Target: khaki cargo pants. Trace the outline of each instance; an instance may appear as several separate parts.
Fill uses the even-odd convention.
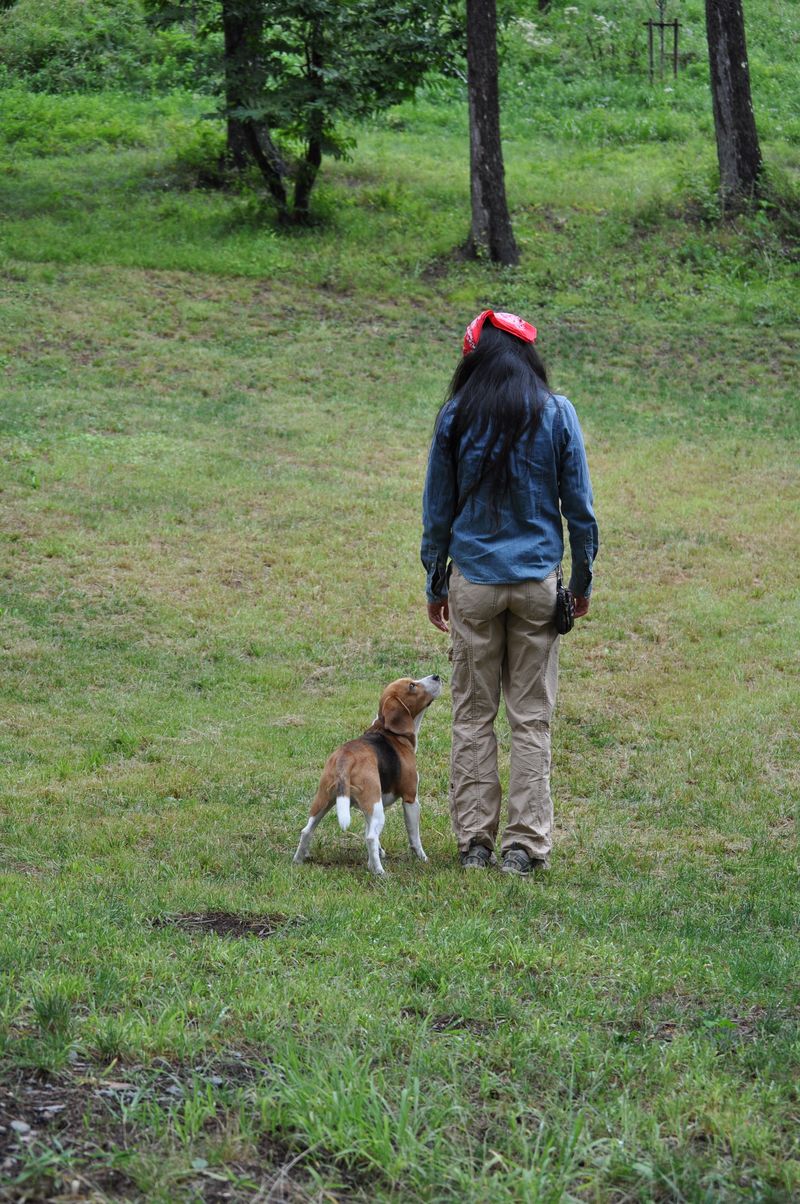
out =
[[[473,840],[494,849],[500,822],[501,796],[494,725],[502,690],[511,731],[511,762],[508,801],[508,820],[502,836],[501,851],[520,844],[532,857],[546,859],[551,849],[553,812],[550,790],[550,725],[557,695],[559,638],[555,628],[556,571],[544,580],[495,585],[472,584],[453,566],[449,590],[449,609],[453,649],[451,688],[453,716],[450,810],[460,852],[466,851]]]

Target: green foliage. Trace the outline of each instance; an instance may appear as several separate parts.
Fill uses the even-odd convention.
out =
[[[668,75],[651,87],[647,78],[645,17],[657,15],[652,0],[608,0],[600,7],[586,0],[570,4],[554,1],[543,14],[532,0],[516,0],[505,6],[503,42],[503,124],[505,136],[524,140],[545,135],[557,143],[567,139],[579,146],[629,146],[663,142],[679,147],[699,131],[713,144],[703,6],[698,0],[668,6],[668,14],[681,20],[680,71],[676,82]],[[220,0],[104,0],[88,9],[77,0],[20,0],[0,16],[0,77],[40,89],[123,87],[135,93],[181,87],[220,98],[222,89]],[[755,3],[747,9],[749,49],[757,120],[762,140],[790,148],[800,137],[800,115],[786,100],[800,91],[800,61],[793,52],[795,32],[783,6]],[[281,139],[287,162],[304,156],[308,130],[293,107],[309,98],[298,41],[309,33],[297,14],[312,10],[297,4],[266,26],[273,72],[268,87],[270,118],[288,123]],[[369,46],[379,55],[378,35],[364,40],[365,59],[356,61],[341,39],[345,31],[357,41],[356,7],[332,5],[327,9],[337,31],[330,77],[321,79],[331,116],[323,121],[324,144],[332,154],[347,154],[363,131],[372,93],[366,87],[364,105],[356,103],[336,55],[353,63],[354,78],[370,84]],[[442,56],[433,55],[422,86],[428,100],[423,119],[432,132],[451,123],[453,110],[465,104],[463,83],[447,75],[447,48]],[[199,136],[176,178],[209,182],[219,177],[219,138]],[[53,112],[65,145],[92,145],[92,132],[83,121],[71,132]],[[18,127],[23,102],[17,96],[8,117],[13,127],[5,136],[17,146],[36,140]],[[133,131],[114,133],[116,118],[107,123],[98,114],[98,140],[128,144]],[[51,154],[61,137],[32,115],[38,138]],[[432,29],[426,25],[420,35],[405,32],[412,58]],[[251,112],[265,113],[263,98],[252,98]],[[406,119],[397,109],[383,119],[396,124]],[[134,139],[149,146],[153,138],[144,130]],[[448,7],[440,34],[445,33],[453,12]],[[317,102],[308,111],[325,114]]]
[[[66,91],[93,86],[112,87],[133,82],[148,37],[141,6],[136,0],[98,0],[90,5],[77,0],[17,0],[13,7],[0,17],[0,55],[10,70],[36,87],[54,91]]]
[[[352,126],[412,96],[423,79],[445,69],[461,34],[449,0],[429,0],[413,6],[376,0],[293,0],[280,6],[267,6],[260,0],[193,5],[162,0],[147,0],[147,13],[154,30],[186,29],[191,18],[198,42],[224,34],[225,54],[222,73],[210,76],[219,96],[220,112],[228,119],[230,163],[240,169],[250,156],[262,173],[282,219],[307,220],[309,199],[323,155],[345,158],[355,144]],[[294,209],[290,209],[286,181],[294,175]]]
[[[186,97],[172,96],[150,101],[137,100],[128,94],[109,92],[98,95],[74,94],[62,96],[29,91],[15,85],[0,92],[0,148],[15,158],[32,155],[45,156],[91,151],[99,147],[152,147],[167,141],[187,154],[189,145],[209,147],[211,137],[198,122],[197,109]]]
[[[791,173],[784,165],[772,163],[766,167],[763,195],[759,203],[759,212],[755,219],[766,237],[781,244],[782,255],[786,253],[787,249],[800,247],[800,172]]]
[[[439,70],[448,62],[453,40],[452,29],[445,24],[441,0],[412,5],[381,0],[289,0],[277,10],[269,12],[262,45],[264,81],[263,96],[250,115],[264,119],[271,130],[305,143],[316,118],[319,120],[325,152],[336,155],[349,148],[349,140],[341,134],[340,123],[344,120],[362,120],[411,96],[427,73]]]
[[[291,0],[274,10],[264,9],[259,0],[251,0],[240,8],[229,2],[222,5],[226,40],[225,81],[225,112],[232,130],[231,119],[239,125],[239,137],[260,168],[283,221],[308,222],[309,198],[324,154],[344,158],[353,146],[352,123],[347,130],[343,123],[361,121],[412,96],[425,76],[446,66],[457,28],[446,19],[447,0],[425,0],[424,4],[387,3],[383,0]],[[295,154],[293,205],[290,210],[286,189],[287,159]],[[230,148],[241,164],[243,150]]]
[[[200,41],[190,25],[172,24],[162,29],[148,22],[141,0],[18,0],[0,15],[0,59],[9,77],[39,91],[63,92],[123,89],[157,91],[173,88],[212,89],[219,70],[219,38],[210,33]]]
[[[172,142],[175,149],[173,185],[179,187],[204,186],[215,187],[224,182],[225,178],[220,168],[225,156],[225,136],[223,128],[217,123],[212,124],[207,121],[201,121],[187,127],[185,136]]]

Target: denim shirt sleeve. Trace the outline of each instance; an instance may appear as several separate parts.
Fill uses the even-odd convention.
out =
[[[571,555],[571,575],[569,587],[578,596],[590,597],[592,586],[592,566],[599,547],[599,534],[593,508],[593,495],[582,433],[575,409],[565,398],[561,410],[563,423],[560,443],[559,488],[561,511],[567,522]]]
[[[442,447],[442,429],[446,424],[446,413],[438,425],[431,444],[423,496],[423,530],[421,548],[421,559],[427,574],[426,592],[429,603],[447,598],[448,590],[446,573],[452,525],[455,515],[457,500],[457,485],[452,457]]]

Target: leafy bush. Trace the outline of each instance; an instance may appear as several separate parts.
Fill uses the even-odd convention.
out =
[[[0,55],[12,72],[39,88],[56,91],[69,90],[102,85],[106,87],[130,83],[137,63],[147,54],[149,36],[140,5],[134,0],[97,0],[89,5],[76,0],[61,0],[57,5],[50,0],[19,0],[0,19]]]
[[[168,170],[166,183],[174,187],[218,187],[224,184],[228,177],[223,165],[226,146],[225,131],[222,123],[214,123],[207,121],[199,121],[187,129],[177,145],[176,152]]]
[[[219,38],[212,33],[198,41],[191,29],[180,24],[156,29],[148,20],[141,0],[59,0],[19,0],[0,16],[0,58],[9,77],[39,91],[63,92],[132,89],[154,91],[184,88],[201,91],[213,85],[219,71]]]

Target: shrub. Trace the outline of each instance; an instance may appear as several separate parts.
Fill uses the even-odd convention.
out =
[[[199,121],[185,131],[180,141],[173,139],[176,150],[166,182],[173,187],[219,187],[225,184],[228,178],[223,165],[226,146],[224,128],[221,123],[211,123],[207,121]]]
[[[61,91],[129,83],[136,66],[148,49],[149,35],[140,5],[134,0],[95,0],[91,5],[76,0],[61,0],[57,5],[50,0],[19,0],[16,4],[0,17],[0,55],[12,73],[41,89]]]
[[[141,0],[20,0],[0,15],[0,58],[9,77],[39,91],[62,92],[130,89],[156,91],[183,88],[202,90],[212,87],[219,69],[219,38],[212,33],[198,41],[190,29],[179,24],[156,29],[148,21]]]

